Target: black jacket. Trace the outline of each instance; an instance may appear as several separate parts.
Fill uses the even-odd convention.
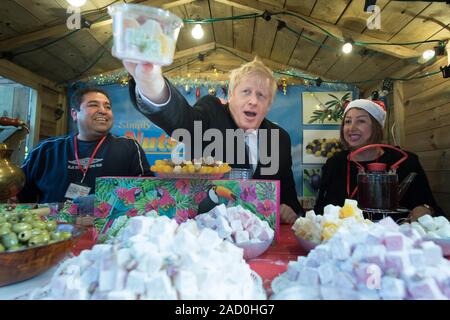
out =
[[[168,104],[155,112],[151,112],[147,110],[143,101],[136,96],[135,91],[135,83],[133,79],[129,82],[131,99],[137,110],[144,114],[148,119],[171,135],[174,130],[179,128],[183,128],[189,131],[192,137],[194,137],[194,120],[202,121],[202,136],[207,129],[214,128],[219,130],[225,138],[227,129],[238,129],[236,124],[231,115],[228,105],[222,105],[219,99],[210,95],[202,97],[192,108],[178,90],[168,82],[171,93],[171,98]],[[270,130],[279,129],[279,141],[277,142],[279,147],[279,169],[277,173],[273,175],[261,175],[261,168],[265,166],[268,167],[271,165],[264,165],[258,162],[253,178],[256,179],[279,180],[281,189],[281,202],[289,206],[298,214],[304,214],[303,210],[297,198],[292,169],[291,142],[289,135],[286,131],[268,120],[264,119],[259,129],[267,129],[268,135],[268,154],[271,154]],[[218,160],[226,161],[227,150],[225,140],[223,146],[223,157],[226,159],[215,158]],[[202,150],[211,142],[203,142]],[[236,144],[234,144],[234,153],[236,161]],[[229,164],[233,167],[238,167],[241,165],[233,164]]]
[[[318,197],[315,208],[315,213],[322,213],[325,206],[329,204],[343,206],[345,199],[348,198],[346,185],[347,177],[347,163],[348,151],[343,151],[336,154],[326,162],[322,169],[322,173],[321,184]],[[421,165],[417,155],[407,151],[408,157],[404,162],[400,164],[397,170],[399,185],[410,172],[416,172],[417,174],[403,197],[399,202],[400,207],[404,207],[411,210],[417,206],[425,204],[430,205],[435,211],[437,215],[443,215],[442,209],[437,205],[432,193],[425,173]],[[384,149],[384,153],[377,162],[386,163],[388,168],[402,157],[400,153],[390,149]],[[353,191],[357,184],[357,166],[354,162],[350,162],[350,190]],[[359,162],[367,169],[367,164],[375,161]],[[355,195],[354,199],[357,199],[357,195]]]

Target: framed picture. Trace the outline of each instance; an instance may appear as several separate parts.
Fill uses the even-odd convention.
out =
[[[348,91],[338,91],[334,92],[302,92],[303,118],[303,124],[331,124],[335,125],[341,123],[343,112],[345,108],[346,102],[352,100],[352,92]]]
[[[303,176],[302,174],[303,179],[302,183],[303,187],[303,196],[306,197],[312,197],[316,198],[318,195],[321,180],[322,166],[315,166],[313,167],[304,167],[303,170]]]
[[[342,146],[340,142],[339,135],[339,130],[303,130],[303,164],[324,164],[329,157],[333,156],[337,152],[342,151]]]

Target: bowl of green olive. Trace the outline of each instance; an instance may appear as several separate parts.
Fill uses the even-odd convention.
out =
[[[39,215],[26,210],[22,212],[0,212],[0,287],[32,278],[46,271],[61,261],[64,257],[70,253],[77,240],[82,234],[85,229],[79,226],[68,224],[57,224],[56,221],[49,220],[45,220]]]

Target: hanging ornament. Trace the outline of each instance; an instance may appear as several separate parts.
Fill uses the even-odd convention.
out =
[[[286,95],[287,91],[287,84],[286,79],[283,78],[282,81],[282,87],[283,95]]]
[[[196,99],[198,100],[200,97],[200,87],[197,87],[196,90]]]
[[[123,76],[125,77],[121,77],[119,80],[120,85],[123,86],[123,87],[128,85],[130,78],[127,76]]]
[[[186,93],[189,94],[191,93],[191,88],[187,83],[184,88]]]
[[[209,88],[208,91],[209,95],[214,96],[216,96],[216,89],[213,87]]]

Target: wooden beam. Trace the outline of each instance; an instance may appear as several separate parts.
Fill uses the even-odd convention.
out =
[[[394,90],[393,94],[394,104],[393,108],[394,114],[395,128],[394,132],[395,136],[394,144],[404,148],[405,140],[405,102],[403,86],[403,81],[394,81]]]
[[[0,75],[7,78],[37,90],[43,85],[48,87],[58,92],[62,92],[62,88],[58,87],[56,83],[52,81],[42,77],[28,70],[5,59],[0,59]]]
[[[304,20],[310,21],[321,27],[337,37],[341,39],[350,38],[356,42],[367,42],[388,43],[388,42],[363,34],[335,25],[302,15],[302,14],[281,9],[276,7],[272,7],[255,0],[214,0],[217,2],[237,8],[260,14],[267,10],[274,12],[282,11],[299,16],[305,20],[299,19],[288,15],[273,17],[273,19],[279,18],[300,31],[304,28],[311,31],[326,34],[325,32],[309,23]],[[421,53],[403,46],[397,45],[366,45],[366,47],[379,52],[399,58],[405,59],[410,58],[419,57]]]
[[[1,51],[6,52],[11,51],[33,42],[40,40],[49,38],[62,36],[67,33],[73,31],[68,29],[65,23],[63,24],[57,25],[36,31],[21,35],[1,41],[0,40],[0,45]],[[163,3],[168,1],[150,0],[139,3],[141,5],[146,5],[160,7],[164,9],[168,9],[190,3],[197,0],[182,0],[172,1],[168,3]],[[94,29],[102,27],[106,25],[112,24],[112,19],[109,19],[95,23],[90,26],[90,29]]]
[[[274,61],[270,59],[259,57],[262,62],[270,68],[272,69],[272,71],[278,70],[280,71],[288,69],[292,69],[292,67],[288,65],[282,64]],[[249,61],[254,60],[255,56],[256,55],[245,52],[226,46],[218,44],[216,44],[216,48],[223,48],[232,52],[244,58]],[[297,69],[300,71],[305,73],[305,75],[309,75],[313,77],[318,78],[320,75],[315,74],[308,71]],[[322,77],[321,76],[322,80],[329,80]],[[220,51],[225,52],[227,51],[224,51],[220,50]],[[244,63],[244,61],[241,62]]]

